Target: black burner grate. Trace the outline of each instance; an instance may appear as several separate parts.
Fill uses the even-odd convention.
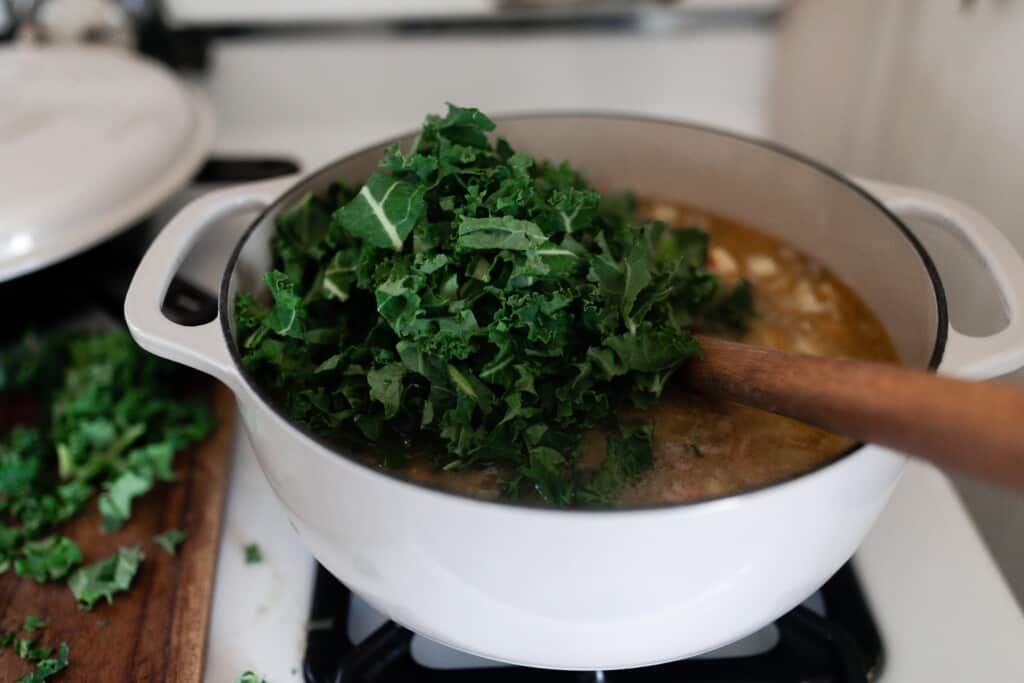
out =
[[[351,592],[324,569],[318,566],[304,667],[305,683],[479,683],[687,683],[861,683],[876,679],[882,663],[882,643],[851,566],[845,565],[821,590],[828,617],[823,617],[811,610],[800,606],[776,621],[780,640],[770,651],[747,657],[686,660],[636,669],[601,672],[566,672],[510,666],[487,668],[441,670],[424,667],[414,660],[411,653],[412,632],[389,621],[357,645],[347,636]]]

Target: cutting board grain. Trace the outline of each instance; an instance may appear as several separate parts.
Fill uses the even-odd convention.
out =
[[[215,569],[234,434],[235,409],[232,393],[221,385],[208,382],[212,406],[218,421],[216,429],[202,444],[176,456],[177,482],[162,484],[134,504],[132,520],[118,533],[102,533],[94,500],[86,513],[63,530],[79,544],[88,563],[111,555],[119,546],[140,543],[146,557],[129,591],[116,596],[112,605],[102,603],[89,612],[78,611],[73,596],[63,583],[39,585],[8,572],[0,577],[0,626],[6,629],[20,624],[28,613],[51,620],[43,635],[43,644],[54,645],[66,640],[70,649],[70,666],[54,683],[142,683],[155,682],[196,683],[201,682]],[[172,557],[153,542],[153,536],[174,527],[188,531],[188,538]],[[0,656],[0,682],[12,681],[30,669],[9,651]]]

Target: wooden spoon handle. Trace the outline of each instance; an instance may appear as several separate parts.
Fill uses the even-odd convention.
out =
[[[1006,485],[1024,489],[1024,391],[999,383],[966,381],[878,363],[817,357],[736,343],[701,336],[706,358],[689,362],[683,369],[683,378],[695,391],[794,418],[861,441],[871,442]]]

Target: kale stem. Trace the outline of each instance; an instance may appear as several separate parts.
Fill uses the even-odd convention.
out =
[[[74,474],[75,478],[85,481],[89,481],[109,466],[136,440],[146,432],[146,424],[136,423],[128,426],[117,439],[116,439],[103,450],[90,456],[88,460],[80,466],[76,466],[66,455],[60,458],[59,473],[62,479],[67,480]],[[58,445],[58,452],[67,453],[62,451]]]

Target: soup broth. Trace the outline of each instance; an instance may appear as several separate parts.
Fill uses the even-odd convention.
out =
[[[854,445],[852,441],[793,420],[743,406],[696,396],[678,385],[668,387],[656,406],[623,414],[625,421],[654,421],[654,465],[627,486],[618,503],[621,507],[689,502],[734,493],[789,478],[833,460]],[[755,315],[742,342],[815,355],[897,363],[896,350],[880,322],[857,294],[821,265],[791,245],[748,226],[695,209],[661,202],[642,202],[640,216],[657,218],[671,225],[700,227],[710,235],[709,268],[728,286],[746,277],[753,285]],[[445,472],[436,470],[428,457],[416,457],[402,472],[410,479],[483,498],[498,499],[501,480],[509,475],[496,467],[473,471]],[[584,473],[597,467],[604,455],[604,435],[595,431],[585,436],[579,468]]]

